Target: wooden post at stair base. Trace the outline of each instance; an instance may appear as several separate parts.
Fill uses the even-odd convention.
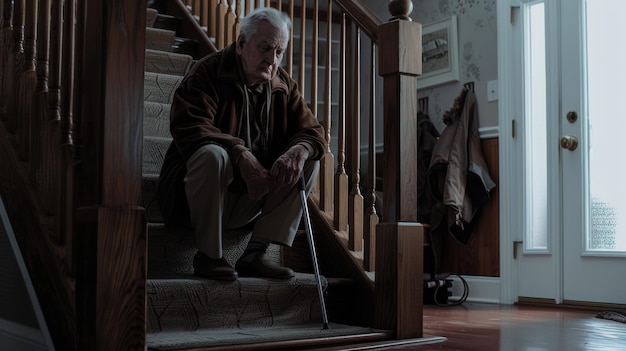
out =
[[[77,350],[103,351],[116,350],[146,350],[146,269],[147,265],[146,244],[147,227],[145,211],[141,204],[141,193],[143,126],[143,86],[145,51],[146,4],[135,1],[122,1],[92,0],[84,9],[84,24],[89,30],[78,28],[83,34],[80,62],[87,62],[77,74],[77,79],[89,80],[77,95],[80,106],[76,133],[80,141],[80,161],[76,166],[72,192],[74,196],[76,277]]]
[[[379,55],[379,74],[383,77],[384,105],[384,136],[383,221],[377,227],[376,250],[376,312],[375,319],[377,328],[395,330],[397,338],[422,337],[423,333],[423,227],[417,221],[417,114],[418,110],[417,95],[417,77],[421,72],[421,24],[407,20],[412,7],[409,1],[405,1],[407,6],[395,6],[401,1],[391,1],[389,7],[393,19],[379,27],[378,42],[380,46]],[[397,9],[403,9],[404,13],[400,13]]]

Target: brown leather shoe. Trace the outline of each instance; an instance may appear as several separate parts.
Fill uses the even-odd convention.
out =
[[[288,279],[294,277],[295,275],[294,271],[290,268],[281,266],[271,261],[265,253],[260,252],[254,256],[254,258],[249,262],[239,259],[236,264],[235,267],[241,276],[250,276],[283,279]]]
[[[200,252],[198,252],[195,256],[193,261],[194,275],[208,279],[232,281],[236,280],[238,277],[237,271],[231,267],[224,257],[217,259],[213,259],[206,255]]]

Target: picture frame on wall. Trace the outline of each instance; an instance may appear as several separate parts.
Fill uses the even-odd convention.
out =
[[[459,60],[458,43],[457,20],[456,16],[451,16],[435,22],[422,26],[422,75],[418,76],[417,85],[418,89],[428,88],[459,81]]]

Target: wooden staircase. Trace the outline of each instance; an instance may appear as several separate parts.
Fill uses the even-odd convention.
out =
[[[298,237],[292,249],[274,250],[274,258],[299,271],[295,281],[248,280],[218,284],[190,276],[190,258],[194,251],[190,234],[166,232],[152,196],[164,148],[169,143],[167,116],[173,90],[192,61],[216,50],[226,36],[211,40],[202,27],[207,25],[205,3],[219,3],[224,24],[237,24],[231,0],[188,1],[172,0],[157,2],[165,10],[153,20],[156,27],[148,30],[146,5],[135,2],[31,0],[10,0],[0,6],[0,146],[3,166],[0,170],[0,190],[57,350],[112,350],[178,347],[171,340],[157,339],[171,332],[188,343],[194,333],[217,333],[224,326],[253,328],[271,326],[282,335],[291,333],[280,325],[319,323],[319,309],[312,294],[305,293],[311,277],[305,241]],[[311,45],[311,67],[331,67],[317,60],[319,16],[338,28],[339,68],[323,71],[326,88],[298,62],[309,62],[305,52],[288,52],[287,65],[309,91],[312,109],[320,118],[337,148],[324,156],[318,186],[309,201],[322,273],[325,277],[329,318],[345,342],[347,333],[339,325],[361,328],[356,338],[418,338],[422,337],[421,280],[422,233],[412,201],[414,178],[411,125],[417,104],[414,87],[419,69],[419,24],[406,21],[406,6],[396,6],[391,16],[404,19],[383,23],[358,0],[332,0],[333,11],[318,10],[319,0],[310,8],[299,1],[285,0],[271,4],[301,17],[299,48]],[[384,216],[380,225],[372,206],[360,192],[360,121],[376,119],[361,116],[360,57],[359,45],[361,33],[372,41],[372,62],[376,51],[385,52],[369,74],[383,76],[385,109]],[[247,291],[280,290],[291,295],[295,289],[302,301],[289,307],[309,311],[290,321],[282,318],[284,310],[263,294],[264,309],[246,317],[233,307],[234,315],[216,321],[210,297],[227,288],[236,291],[223,294],[237,298],[225,306],[259,306],[259,299],[248,299]],[[249,233],[235,233],[229,253],[234,258]],[[153,46],[148,31],[172,38],[171,45]],[[318,343],[320,338],[299,336],[297,344]],[[159,56],[176,65],[165,66],[152,64]],[[253,347],[280,347],[264,342]],[[335,40],[328,36],[329,49]],[[378,100],[371,92],[369,102]],[[407,1],[391,0],[397,5]]]

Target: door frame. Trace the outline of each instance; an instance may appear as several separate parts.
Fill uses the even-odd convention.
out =
[[[500,303],[511,304],[518,301],[520,274],[518,270],[519,264],[512,258],[523,253],[523,244],[515,244],[523,241],[525,225],[525,202],[519,200],[519,195],[525,193],[524,165],[517,161],[524,159],[525,155],[523,112],[524,108],[524,95],[523,48],[523,35],[521,7],[526,3],[532,3],[532,0],[503,0],[498,2],[498,66],[499,92],[498,119],[500,134],[499,141],[500,189]],[[562,303],[563,299],[562,279],[563,273],[562,259],[561,228],[552,226],[548,229],[557,233],[548,240],[548,252],[552,257],[550,265],[555,284],[552,288],[555,303]],[[560,47],[559,35],[560,21],[547,21],[546,26],[547,36],[546,41],[548,47]],[[554,98],[560,98],[560,72],[554,71],[548,72],[547,93]],[[547,52],[546,65],[558,68],[560,58],[557,52]],[[545,0],[546,14],[559,12],[559,1]],[[551,186],[551,197],[560,199],[561,187]],[[559,116],[560,112],[558,104],[547,112],[548,116]],[[550,206],[551,215],[561,217],[560,209],[556,206]],[[547,181],[553,185],[559,182],[557,175]],[[550,162],[554,162],[554,155],[548,155]],[[548,135],[550,141],[555,135]]]
[[[520,59],[514,46],[517,42],[516,35],[521,35],[513,30],[515,9],[522,5],[518,0],[498,1],[497,10],[498,77],[499,82],[498,87],[499,162],[500,212],[500,300],[501,304],[512,304],[517,301],[517,270],[511,258],[514,254],[514,242],[522,240],[516,233],[524,220],[515,214],[521,213],[522,209],[514,196],[521,193],[519,186],[521,180],[513,160],[522,158],[518,151],[522,148],[516,147],[519,142],[513,132],[519,122],[517,114],[521,107],[514,97],[520,95],[523,91],[514,83],[522,78],[520,72],[514,69],[520,66]]]

